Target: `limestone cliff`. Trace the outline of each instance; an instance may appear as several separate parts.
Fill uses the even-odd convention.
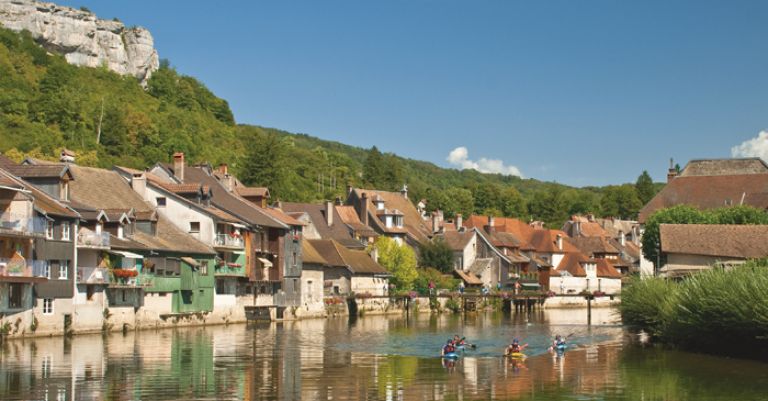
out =
[[[93,13],[33,0],[0,0],[0,25],[16,31],[28,30],[39,43],[49,51],[62,54],[69,63],[82,66],[96,67],[104,65],[111,70],[120,74],[135,76],[144,84],[159,66],[158,54],[153,45],[153,38],[148,30],[138,27],[126,28],[122,22],[98,19]]]

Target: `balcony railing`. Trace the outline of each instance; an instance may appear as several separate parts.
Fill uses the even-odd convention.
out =
[[[108,269],[99,267],[77,267],[77,282],[84,284],[108,284],[111,282],[110,275]]]
[[[48,271],[48,262],[43,260],[15,259],[0,258],[0,276],[27,277],[47,277]]]
[[[223,233],[217,233],[214,242],[214,246],[223,246],[237,248],[244,248],[244,243],[242,236],[235,236]]]
[[[108,232],[97,233],[92,231],[83,231],[78,234],[78,246],[88,247],[92,247],[107,248],[110,246],[110,236]]]
[[[5,212],[0,215],[0,229],[3,230],[24,234],[44,234],[45,230],[45,222],[43,218],[35,216],[30,216],[22,214],[10,212]]]

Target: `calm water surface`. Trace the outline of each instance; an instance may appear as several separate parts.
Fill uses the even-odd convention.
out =
[[[768,364],[647,348],[629,344],[629,335],[615,323],[610,310],[597,310],[592,318],[600,324],[590,328],[584,325],[584,310],[555,310],[526,315],[483,314],[471,316],[364,317],[352,322],[346,319],[314,320],[297,322],[181,329],[120,334],[39,339],[6,342],[0,351],[0,400],[169,400],[173,399],[324,400],[555,400],[768,400]],[[455,333],[463,335],[479,346],[454,364],[447,364],[437,356],[441,345]],[[530,344],[525,362],[506,360],[498,356],[513,336]],[[554,334],[570,335],[571,347],[561,357],[547,352],[548,343]]]

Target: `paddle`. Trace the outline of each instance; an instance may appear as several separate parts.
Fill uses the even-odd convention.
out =
[[[476,350],[477,346],[476,344],[469,343],[465,341],[467,339],[464,337],[462,337],[461,341],[464,342],[464,345],[469,347],[474,350],[475,348]]]

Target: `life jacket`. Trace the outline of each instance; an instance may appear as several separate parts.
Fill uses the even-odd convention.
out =
[[[454,345],[449,344],[445,345],[443,350],[444,354],[455,352],[455,347],[453,346]]]
[[[511,352],[516,353],[521,351],[520,349],[520,345],[518,344],[513,344],[509,347],[511,347]]]

